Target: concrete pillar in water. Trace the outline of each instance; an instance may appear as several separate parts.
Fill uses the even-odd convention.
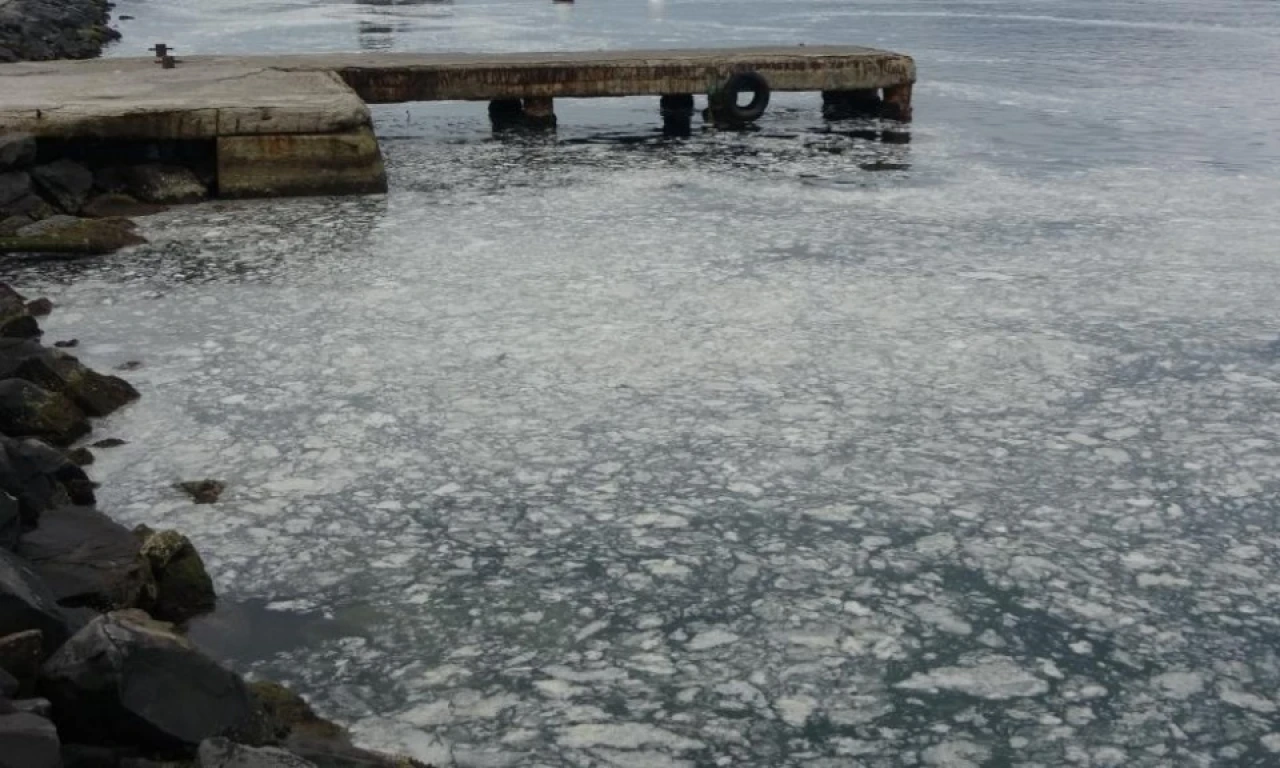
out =
[[[883,88],[883,103],[881,113],[885,118],[908,122],[912,121],[912,84],[908,83],[901,85]]]
[[[882,109],[882,100],[878,89],[863,89],[843,91],[823,91],[823,117],[829,120],[839,120],[856,118],[879,117]]]
[[[662,96],[660,100],[660,111],[663,121],[663,132],[666,137],[689,137],[692,132],[692,119],[695,112],[693,94],[673,94]]]
[[[524,99],[523,104],[525,127],[532,130],[539,130],[552,131],[556,129],[557,120],[554,110],[553,98],[547,97],[532,97]]]
[[[553,98],[545,97],[532,97],[523,99],[504,99],[491,101],[489,105],[489,114],[493,128],[496,132],[519,130],[555,131],[557,120],[554,110]]]

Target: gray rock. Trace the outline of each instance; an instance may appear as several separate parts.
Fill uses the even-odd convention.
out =
[[[100,374],[86,367],[75,357],[58,349],[47,348],[35,341],[0,343],[0,379],[19,378],[68,397],[89,416],[96,417],[106,416],[138,398],[140,394],[129,383],[115,376]]]
[[[155,598],[150,607],[151,614],[162,621],[183,622],[197,615],[213,610],[216,606],[216,595],[212,580],[208,574],[202,559],[188,538],[176,531],[166,530],[157,532],[146,531],[142,537],[141,553],[149,565],[155,580]]]
[[[19,695],[27,695],[34,692],[37,674],[44,656],[42,634],[37,628],[0,637],[0,667],[15,678],[19,683]]]
[[[49,201],[65,212],[72,214],[77,213],[87,200],[93,185],[93,174],[85,167],[69,159],[61,159],[48,164],[35,167],[30,172],[34,184],[38,191]]]
[[[97,617],[61,647],[42,668],[40,691],[52,702],[59,715],[59,730],[67,740],[85,743],[130,743],[148,752],[193,750],[204,739],[233,735],[251,726],[254,712],[243,681],[195,649],[185,638],[173,632],[170,625],[152,620],[140,611],[120,611]]]
[[[55,599],[48,589],[27,564],[15,555],[5,550],[0,550],[0,636],[40,629],[45,654],[51,652],[67,638],[67,630]]]
[[[8,134],[0,136],[0,171],[27,167],[34,163],[36,158],[36,142],[34,137],[28,134]]]
[[[6,671],[0,668],[0,697],[12,699],[18,692],[20,688],[20,683],[16,678]]]
[[[31,177],[24,171],[9,171],[0,173],[0,211],[10,216],[15,212],[10,209],[14,202],[32,193]]]
[[[68,460],[64,454],[39,440],[21,440],[0,436],[0,488],[18,500],[23,528],[35,527],[42,512],[53,507],[67,504],[92,505],[95,501],[91,482],[83,469]]]
[[[46,584],[59,604],[71,607],[84,606],[103,611],[121,608],[132,608],[149,602],[154,590],[150,569],[141,554],[139,543],[130,531],[93,508],[68,506],[55,508],[44,513],[37,528],[24,534],[18,552]]]
[[[49,720],[30,713],[17,712],[0,716],[0,768],[62,768],[58,731]]]
[[[198,750],[198,768],[317,768],[315,764],[283,749],[267,747],[263,748],[254,748],[234,743],[224,738],[208,739],[201,743]]]
[[[9,338],[31,338],[39,336],[41,332],[38,322],[28,309],[25,298],[6,284],[0,282],[0,337]]]
[[[180,204],[197,202],[204,199],[209,191],[190,169],[181,166],[158,164],[144,164],[124,169],[123,174],[129,192],[136,198],[145,202],[157,204]]]
[[[33,219],[25,214],[8,215],[4,213],[0,213],[0,236],[15,235],[18,230],[32,223]]]
[[[57,214],[42,219],[20,229],[14,234],[26,237],[50,235],[72,226],[78,225],[82,220],[74,215],[62,214]]]
[[[0,381],[0,432],[13,437],[34,437],[59,446],[66,446],[89,433],[90,426],[83,411],[63,395],[51,392],[22,379],[11,378]]]
[[[36,141],[34,137],[28,134],[6,134],[0,136],[0,171],[27,167],[34,163],[36,158]]]

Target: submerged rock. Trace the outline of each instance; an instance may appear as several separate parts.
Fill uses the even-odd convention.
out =
[[[65,216],[55,216],[19,229],[14,235],[0,237],[0,253],[35,253],[98,255],[111,253],[126,247],[146,243],[145,239],[134,232],[136,225],[127,219],[113,218],[88,219]]]
[[[190,754],[203,739],[234,735],[251,726],[253,715],[249,694],[240,678],[196,650],[186,639],[172,631],[170,625],[152,620],[140,611],[120,611],[97,617],[61,647],[42,668],[41,690],[53,703],[60,731],[69,740],[92,744],[132,744],[154,753]]]
[[[88,201],[81,209],[81,214],[88,217],[99,218],[130,217],[151,215],[168,210],[165,206],[153,203],[142,202],[127,194],[116,192],[108,192],[99,195]]]
[[[187,537],[174,530],[154,532],[141,525],[134,533],[141,539],[141,555],[149,565],[155,584],[154,598],[150,605],[150,614],[161,620],[179,623],[216,608],[216,595],[212,581],[199,554]]]
[[[313,738],[335,740],[347,745],[351,742],[345,730],[332,722],[319,717],[301,696],[285,686],[271,681],[255,681],[248,684],[251,695],[260,709],[266,728],[266,738],[274,742],[285,742],[294,734],[310,734]]]
[[[0,635],[6,636],[31,630],[40,630],[43,652],[47,654],[59,646],[67,637],[67,629],[56,601],[48,589],[26,563],[10,552],[0,549]]]
[[[225,484],[216,480],[206,479],[195,481],[181,481],[174,486],[188,495],[198,504],[211,504],[217,502],[225,488]]]
[[[90,607],[101,611],[139,606],[150,601],[154,590],[150,568],[141,554],[139,542],[129,531],[100,512],[88,507],[59,507],[44,513],[38,527],[24,535],[18,550],[48,586],[56,601],[61,605]]]
[[[89,433],[90,427],[84,412],[70,400],[58,393],[49,391],[21,378],[10,378],[0,381],[0,432],[15,437],[33,437],[45,440],[55,445],[66,446]]]

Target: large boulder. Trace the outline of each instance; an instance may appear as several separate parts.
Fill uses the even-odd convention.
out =
[[[92,484],[84,470],[72,462],[61,452],[38,440],[21,440],[0,436],[0,488],[18,501],[23,528],[34,528],[42,512],[53,507],[67,504],[92,505],[95,501]]]
[[[9,338],[33,338],[39,336],[41,332],[37,320],[29,311],[25,298],[6,284],[0,282],[0,337]]]
[[[141,554],[149,566],[154,579],[154,599],[148,612],[160,620],[181,623],[197,615],[211,611],[216,607],[216,592],[202,559],[188,538],[177,531],[167,530],[155,532],[141,526],[134,531],[141,541]]]
[[[198,750],[198,768],[317,768],[316,764],[282,749],[271,747],[255,748],[236,743],[224,738],[208,739],[200,744]]]
[[[22,378],[0,379],[0,432],[13,437],[34,437],[61,446],[69,445],[90,432],[90,426],[83,411],[69,399],[58,393],[48,391]]]
[[[26,695],[34,692],[36,679],[40,665],[44,657],[42,632],[36,629],[6,635],[0,638],[0,668],[15,678],[19,684],[19,694]]]
[[[0,768],[62,768],[59,739],[57,729],[48,719],[32,714],[19,711],[0,715]]]
[[[154,590],[150,569],[141,554],[139,543],[130,531],[92,507],[57,507],[44,513],[37,528],[24,534],[18,552],[45,582],[59,605],[90,607],[100,611],[137,607],[150,601]]]
[[[0,171],[27,167],[35,162],[37,148],[35,138],[28,134],[18,134],[0,134]]]
[[[99,417],[108,415],[124,405],[138,399],[139,393],[129,383],[118,377],[98,373],[81,364],[77,358],[58,349],[47,348],[32,340],[0,340],[0,379],[20,378],[67,397],[89,416]]]
[[[42,649],[47,656],[67,638],[67,628],[54,596],[28,565],[15,555],[0,548],[0,636],[35,630],[41,631]]]
[[[6,171],[0,173],[0,210],[7,215],[11,215],[16,211],[10,210],[14,203],[33,193],[32,182],[30,175],[23,171]]]
[[[151,752],[191,753],[202,740],[222,736],[233,736],[252,725],[253,714],[249,695],[241,679],[195,649],[185,638],[175,633],[169,624],[154,621],[140,611],[119,611],[97,617],[61,647],[42,667],[41,692],[52,702],[61,735],[69,741],[94,744],[126,743]]]
[[[35,167],[30,172],[33,182],[40,193],[49,201],[65,212],[71,214],[77,213],[86,201],[93,186],[94,179],[92,172],[80,164],[68,159],[61,159],[51,163]]]

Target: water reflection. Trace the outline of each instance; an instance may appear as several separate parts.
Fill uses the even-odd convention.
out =
[[[399,9],[415,6],[453,6],[453,0],[354,0],[356,5],[365,6],[364,14],[367,18],[357,20],[357,40],[361,51],[384,52],[396,49],[398,37],[411,32],[413,28],[412,17],[417,14]]]

